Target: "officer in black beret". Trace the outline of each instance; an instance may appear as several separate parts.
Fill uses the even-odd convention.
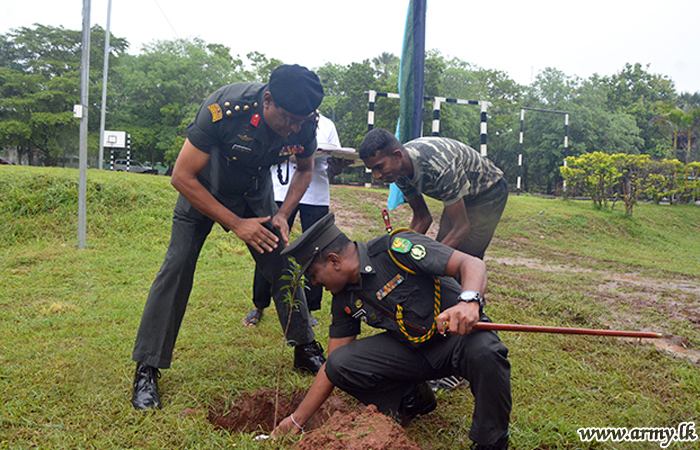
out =
[[[289,316],[288,303],[283,302],[285,281],[280,278],[290,263],[280,253],[289,240],[288,216],[293,212],[311,180],[316,147],[317,109],[323,98],[323,88],[316,74],[299,65],[283,65],[274,70],[268,83],[236,83],[220,88],[205,100],[194,119],[187,127],[187,137],[173,169],[171,183],[180,193],[174,211],[171,239],[164,261],[151,288],[142,317],[132,357],[137,364],[133,388],[132,404],[137,409],[161,408],[157,380],[160,376],[159,369],[169,368],[175,343],[191,290],[197,259],[206,238],[215,222],[233,233],[248,245],[251,254],[273,288],[273,296],[283,331]],[[301,304],[292,312],[287,340],[295,347],[294,368],[316,373],[326,360],[311,328],[304,293],[301,288],[297,294]],[[288,195],[279,209],[273,199],[270,166],[285,162],[292,154],[297,158],[297,169],[289,182]]]
[[[469,381],[475,402],[469,436],[477,449],[505,449],[508,445],[508,427],[511,408],[510,367],[506,349],[494,331],[471,331],[476,321],[491,321],[484,313],[483,295],[487,285],[486,268],[482,260],[449,247],[408,229],[400,229],[365,243],[351,241],[335,226],[333,214],[329,214],[310,228],[281,253],[293,257],[305,270],[312,283],[322,285],[333,294],[328,360],[318,373],[307,395],[295,412],[281,422],[275,433],[290,431],[299,432],[337,386],[363,403],[376,405],[379,411],[390,415],[404,426],[416,416],[431,412],[438,403],[426,381],[450,375],[462,376]],[[355,340],[361,331],[361,321],[386,332]]]

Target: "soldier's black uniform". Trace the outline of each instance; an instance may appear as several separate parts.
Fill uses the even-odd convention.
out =
[[[284,138],[270,131],[263,118],[263,95],[268,88],[268,84],[254,83],[236,83],[224,87],[211,94],[200,108],[194,121],[187,126],[187,137],[196,148],[211,155],[210,161],[198,177],[201,184],[221,203],[241,218],[274,216],[278,209],[273,199],[269,166],[286,161],[293,154],[303,158],[311,157],[316,150],[316,115],[302,125],[300,131]],[[192,286],[196,263],[203,244],[215,221],[197,211],[181,194],[174,209],[171,239],[165,259],[151,288],[143,314],[133,353],[133,360],[156,368],[169,368],[173,349]],[[251,249],[251,254],[267,279],[273,284],[274,299],[281,324],[286,324],[288,315],[288,303],[284,302],[281,276],[288,267],[287,259],[280,256],[281,244],[274,252],[261,254]],[[308,311],[301,288],[296,297],[302,300],[292,316],[287,339],[295,346],[314,342],[314,333],[309,324]],[[279,231],[268,223],[263,224],[278,236],[282,242]]]
[[[356,242],[360,265],[360,284],[346,286],[343,291],[334,296],[332,306],[333,320],[329,330],[331,339],[360,335],[361,321],[387,332],[356,340],[333,351],[326,364],[326,374],[332,383],[367,404],[375,404],[380,411],[390,414],[399,410],[401,400],[417,383],[452,375],[462,376],[468,380],[475,400],[470,437],[474,442],[494,442],[507,433],[511,407],[510,368],[506,348],[493,331],[472,331],[469,335],[444,337],[434,331],[425,342],[411,342],[407,336],[418,338],[405,327],[408,322],[430,329],[434,328],[436,315],[457,303],[462,288],[455,279],[443,276],[446,264],[454,250],[418,233],[408,231],[380,237],[366,243]],[[402,310],[404,331],[396,319],[387,317],[376,305],[391,311]],[[481,321],[490,321],[482,312]]]

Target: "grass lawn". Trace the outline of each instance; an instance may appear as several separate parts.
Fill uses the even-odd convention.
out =
[[[176,193],[166,177],[89,170],[88,174],[87,249],[77,250],[77,170],[6,166],[0,168],[0,399],[0,448],[16,449],[93,448],[203,448],[271,449],[291,447],[293,440],[274,443],[254,441],[254,435],[216,430],[207,420],[208,408],[217,401],[259,388],[275,386],[282,336],[276,316],[270,309],[256,329],[245,328],[240,320],[250,308],[253,261],[238,238],[216,226],[202,252],[188,309],[176,346],[172,368],[164,372],[160,384],[164,410],[144,413],[135,411],[129,403],[134,366],[131,351],[148,290],[165,254]],[[619,204],[614,211],[593,209],[591,203],[512,195],[486,257],[489,273],[487,313],[497,322],[662,332],[664,347],[631,339],[500,332],[500,336],[510,350],[513,400],[511,449],[660,449],[659,442],[581,442],[576,430],[582,427],[675,427],[684,421],[700,426],[700,206],[639,204],[630,219]],[[439,409],[408,427],[408,436],[425,449],[467,449],[472,397],[468,389],[439,394]],[[387,191],[333,187],[330,195],[339,226],[353,239],[366,240],[385,232],[380,212],[386,203]],[[293,352],[287,348],[282,376],[283,390],[307,389],[313,378],[291,371]],[[331,298],[325,297],[316,338],[326,347]],[[411,210],[404,204],[392,212],[393,227],[408,225]],[[700,448],[699,441],[674,443],[669,448]],[[439,218],[440,204],[427,202],[435,218]]]

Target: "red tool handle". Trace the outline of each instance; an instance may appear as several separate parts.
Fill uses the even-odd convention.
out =
[[[382,212],[382,217],[384,221],[387,233],[391,233],[393,229],[392,228],[390,222],[388,209],[383,209]]]
[[[634,338],[662,338],[661,334],[649,332],[622,331],[614,330],[590,329],[558,327],[545,326],[523,325],[482,322],[477,322],[473,328],[477,330],[515,331],[563,334],[596,335],[601,336],[633,337]]]

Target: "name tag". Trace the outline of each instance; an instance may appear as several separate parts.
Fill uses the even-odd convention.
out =
[[[233,152],[234,151],[245,152],[251,152],[252,150],[251,148],[243,146],[238,144],[234,144],[232,147]]]

